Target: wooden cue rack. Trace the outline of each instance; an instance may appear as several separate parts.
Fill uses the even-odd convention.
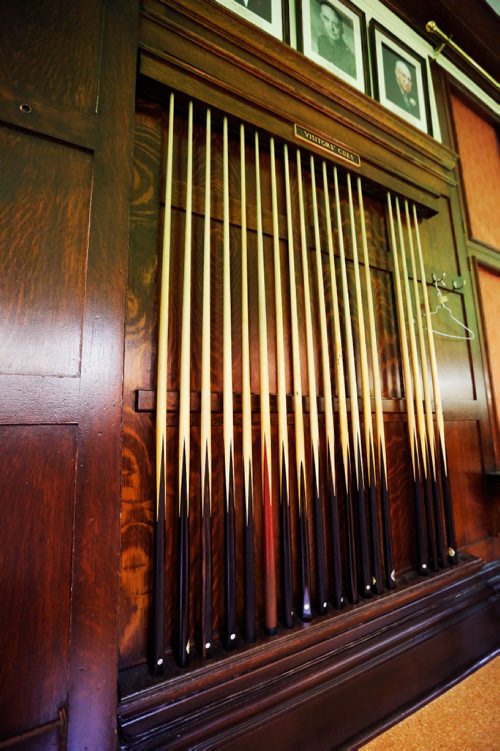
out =
[[[121,588],[119,729],[122,748],[278,748],[294,741],[309,749],[351,742],[380,720],[447,679],[448,664],[441,654],[447,639],[463,642],[468,628],[492,628],[486,612],[471,625],[463,615],[470,604],[485,598],[486,586],[478,559],[460,553],[458,567],[443,561],[422,578],[417,570],[417,535],[390,236],[387,218],[387,192],[417,208],[429,281],[434,238],[453,238],[456,206],[455,156],[448,148],[404,124],[367,97],[332,77],[274,39],[257,31],[215,3],[145,1],[141,16],[132,195],[128,306],[125,340]],[[359,587],[363,553],[378,546],[382,555],[382,514],[379,506],[377,539],[368,533],[368,550],[362,550],[359,514],[345,484],[334,330],[323,162],[326,166],[337,286],[341,290],[339,235],[343,237],[350,302],[350,321],[340,303],[344,367],[347,379],[346,331],[351,328],[359,402],[362,390],[353,259],[352,211],[363,274],[359,200],[354,189],[351,201],[347,183],[361,178],[380,367],[387,455],[393,569],[378,590]],[[156,369],[167,133],[171,92],[174,96],[167,398],[165,557],[165,661],[158,675],[151,669]],[[213,644],[202,643],[201,385],[207,109],[211,117],[210,162],[210,244],[211,580]],[[178,534],[179,438],[187,192],[191,233],[188,418],[190,439],[188,544],[187,661],[180,667],[175,647],[179,625]],[[229,645],[225,633],[225,602],[224,423],[224,233],[229,232],[234,512],[235,639]],[[245,639],[244,501],[242,451],[244,432],[242,375],[244,325],[249,340],[256,641]],[[288,628],[284,608],[279,411],[274,244],[278,248],[281,277],[288,455],[287,459],[293,616]],[[326,420],[321,342],[321,294],[325,304],[334,416],[336,502],[338,506],[339,550],[335,553],[327,471]],[[265,542],[261,400],[265,393],[270,415],[270,488],[277,618],[276,633],[269,634],[272,621]],[[292,311],[293,286],[297,301],[306,490],[302,509],[295,465],[301,449],[295,436]],[[300,618],[301,512],[309,548],[312,618]],[[242,142],[244,147],[246,241],[248,246],[248,321],[242,317]],[[323,527],[319,532],[311,483],[315,412],[318,420],[319,494]],[[259,352],[262,316],[267,337],[269,397],[263,389]],[[421,658],[426,668],[402,690],[394,677]],[[334,559],[341,562],[342,607],[333,607]],[[324,284],[320,295],[316,271],[315,210]],[[316,375],[318,398],[312,405],[309,366]],[[354,557],[348,555],[349,517],[353,516]],[[357,572],[356,596],[347,596],[353,565]],[[291,280],[288,254],[293,245],[296,278]],[[322,566],[327,599],[317,598]],[[347,385],[346,406],[350,429],[353,410]],[[463,653],[464,664],[475,659],[471,643]],[[265,311],[259,306],[259,284],[264,281]],[[312,324],[312,350],[306,345],[308,317]],[[348,708],[358,699],[363,702],[355,719]],[[301,212],[305,217],[305,257],[302,253]],[[335,156],[317,141],[339,146]],[[192,169],[186,178],[187,153],[192,150]],[[334,169],[339,181],[339,203],[335,198]],[[277,186],[275,209],[272,194],[273,169]],[[264,279],[259,279],[259,251],[262,255]],[[188,124],[190,107],[193,113],[192,139]],[[373,384],[371,380],[371,407],[375,421]],[[458,253],[442,261],[453,266]],[[291,206],[286,201],[288,170]],[[228,188],[228,219],[223,201]]]

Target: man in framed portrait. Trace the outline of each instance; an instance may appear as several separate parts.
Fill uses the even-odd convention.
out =
[[[388,100],[389,100],[407,112],[418,118],[420,117],[419,106],[414,84],[414,75],[412,71],[413,66],[401,59],[391,54],[384,57],[384,70],[386,94]]]
[[[236,0],[236,2],[249,10],[268,22],[272,22],[272,15],[271,0]]]
[[[317,42],[317,46],[318,54],[339,68],[352,77],[356,77],[356,66],[354,54],[344,40],[343,36],[344,32],[344,21],[339,12],[328,2],[320,2],[319,14],[321,21],[321,32],[318,37]]]

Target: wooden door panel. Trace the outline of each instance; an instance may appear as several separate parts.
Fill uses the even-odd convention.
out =
[[[466,547],[478,541],[483,540],[492,533],[489,498],[486,488],[486,480],[483,468],[481,438],[478,422],[474,420],[453,420],[446,423],[446,432],[450,470],[451,489],[453,494],[457,540],[459,547]]]
[[[92,171],[92,156],[86,152],[25,132],[3,127],[0,131],[0,158],[4,172],[10,178],[2,181],[0,189],[0,229],[2,249],[0,260],[0,295],[2,302],[0,325],[2,348],[0,359],[0,374],[75,376],[80,372],[81,335],[86,271]]]
[[[488,403],[493,445],[493,459],[492,464],[496,469],[500,464],[500,339],[497,328],[500,317],[500,269],[474,259],[478,295],[480,307],[480,318],[482,325],[483,355],[485,362],[485,378],[487,386]]]
[[[499,249],[500,247],[500,225],[498,211],[500,196],[499,180],[500,174],[499,142],[497,129],[483,116],[477,112],[458,96],[452,94],[451,101],[456,138],[460,157],[460,162],[469,222],[470,238]]]
[[[0,527],[0,607],[2,626],[0,633],[0,737],[4,738],[58,719],[58,711],[67,703],[69,658],[71,570],[76,458],[76,426],[1,426],[0,431],[2,506],[2,523]]]
[[[444,275],[447,288],[452,288],[452,282],[460,273],[460,265],[456,234],[451,203],[449,197],[440,197],[437,203],[437,213],[421,224],[421,236],[427,279],[430,281],[434,272],[439,280]]]
[[[123,324],[127,254],[129,181],[138,7],[135,0],[48,1],[38,4],[25,0],[0,5],[0,89],[0,161],[3,169],[0,190],[0,350],[0,437],[3,458],[0,483],[2,507],[0,608],[2,612],[0,733],[10,748],[51,748],[67,743],[70,748],[113,748],[116,742],[116,655],[119,468],[123,355]]]

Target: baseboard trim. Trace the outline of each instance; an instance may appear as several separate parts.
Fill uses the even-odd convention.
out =
[[[410,583],[399,591],[317,623],[314,628],[306,628],[191,672],[172,675],[168,681],[150,683],[140,669],[123,677],[119,716],[122,749],[223,749],[229,751],[308,749],[354,748],[432,697],[488,656],[499,646],[497,631],[499,600],[495,586],[500,564],[485,565],[469,560],[424,582]]]

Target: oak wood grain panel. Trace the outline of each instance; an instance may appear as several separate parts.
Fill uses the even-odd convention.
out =
[[[478,421],[450,421],[446,423],[446,436],[452,499],[455,519],[457,543],[460,548],[488,537],[493,532],[490,506],[487,488],[482,457],[482,448]]]
[[[465,193],[471,238],[500,250],[500,225],[498,213],[498,207],[500,203],[500,162],[498,134],[494,126],[464,102],[462,98],[452,94],[451,101],[455,130],[460,156],[460,165]]]
[[[486,375],[493,441],[497,468],[500,463],[500,339],[498,335],[497,328],[500,317],[500,270],[479,263],[475,265],[477,283],[479,290],[480,311],[481,317],[484,348],[487,370]]]
[[[61,424],[77,422],[79,387],[79,379],[73,377],[37,376],[21,376],[0,374],[0,393],[1,397],[0,424]]]
[[[135,126],[135,142],[132,178],[129,279],[127,297],[124,380],[123,435],[122,439],[121,552],[120,570],[121,574],[119,635],[120,652],[132,663],[146,655],[151,607],[152,570],[151,561],[153,548],[152,527],[154,512],[154,416],[135,413],[133,389],[155,381],[157,300],[159,272],[158,263],[159,234],[163,221],[163,212],[159,213],[160,197],[160,152],[162,145],[162,111],[160,106],[143,103],[136,109]],[[169,431],[166,460],[168,468],[176,450]],[[167,487],[170,513],[166,518],[171,519],[172,490],[170,483]],[[166,589],[167,593],[172,593],[172,576],[168,574]],[[167,534],[167,554],[172,548],[172,538]]]
[[[372,268],[371,278],[375,312],[375,323],[376,327],[382,394],[383,399],[400,400],[404,395],[403,381],[400,357],[395,296],[392,275]]]
[[[3,623],[0,635],[0,671],[2,687],[0,694],[0,738],[9,737],[29,728],[56,720],[60,708],[67,703],[69,650],[72,541],[76,452],[76,428],[72,426],[2,426],[0,430],[0,446],[2,454],[2,523],[0,527],[0,564],[2,572],[0,588],[0,607]]]
[[[11,125],[34,132],[74,145],[90,150],[95,149],[96,141],[97,119],[94,113],[90,114],[63,107],[59,104],[48,101],[37,93],[26,92],[12,86],[6,82],[0,82],[1,99],[0,104],[0,120]]]
[[[76,497],[72,616],[72,656],[69,676],[68,747],[82,751],[86,748],[113,749],[116,743],[116,696],[120,487],[120,449],[122,412],[123,348],[129,219],[129,206],[136,64],[138,4],[133,0],[101,0],[97,7],[81,2],[79,12],[86,17],[92,9],[92,23],[102,16],[102,35],[100,41],[98,136],[93,162],[91,215],[89,225],[88,265],[83,319],[78,423],[80,432]],[[87,55],[92,56],[96,51],[90,48]]]
[[[2,173],[0,220],[2,239],[0,296],[2,307],[1,413],[3,422],[68,423],[60,427],[5,427],[5,431],[32,431],[33,441],[17,441],[2,452],[8,461],[2,471],[39,472],[46,482],[52,506],[60,511],[69,490],[76,499],[69,537],[37,503],[41,490],[20,477],[11,507],[22,501],[27,534],[35,530],[35,544],[30,547],[29,571],[35,582],[25,612],[36,621],[28,635],[29,620],[22,622],[11,640],[13,658],[2,659],[2,693],[14,706],[0,718],[21,733],[21,747],[29,748],[33,738],[48,729],[38,723],[54,719],[60,706],[69,705],[58,742],[74,749],[112,749],[116,742],[116,649],[119,525],[119,462],[124,308],[127,258],[129,175],[136,65],[138,3],[133,0],[76,0],[70,4],[55,0],[37,4],[24,1],[1,4],[0,84],[2,129],[0,134]],[[7,584],[16,586],[26,567],[17,569],[13,562],[25,549],[14,540],[1,547],[8,563]],[[21,621],[26,592],[18,591],[12,630]],[[18,534],[23,522],[12,516],[2,532]],[[56,733],[49,731],[41,745],[53,747]],[[78,431],[78,465],[75,479],[75,433]],[[58,619],[65,622],[64,649]],[[45,443],[40,447],[35,436],[43,434]],[[55,574],[49,567],[62,558]],[[10,470],[10,451],[16,452]],[[25,103],[32,112],[18,110]],[[71,631],[68,625],[71,595]],[[61,593],[60,578],[67,576]]]
[[[4,127],[0,131],[0,150],[4,179],[0,191],[0,228],[3,251],[0,262],[0,279],[2,350],[0,358],[0,372],[12,374],[74,376],[79,374],[82,320],[86,270],[92,170],[92,156],[79,150],[20,131]]]
[[[452,280],[460,274],[460,264],[458,246],[461,238],[457,237],[453,213],[453,202],[447,197],[441,196],[437,202],[437,212],[434,216],[423,219],[419,224],[419,229],[421,237],[424,265],[428,281],[432,281],[432,273],[436,274],[438,278],[444,277],[447,288],[452,288]]]
[[[0,49],[0,69],[2,78],[15,89],[43,96],[48,100],[78,110],[89,112],[95,111],[97,103],[102,15],[102,3],[98,0],[68,4],[60,1],[40,4],[34,4],[28,0],[21,0],[16,5],[16,20],[12,23],[12,11],[7,2],[0,7],[0,28],[9,30],[3,37]]]
[[[481,541],[464,546],[463,550],[469,554],[488,562],[497,561],[500,557],[500,537],[497,531],[494,536],[489,536]],[[497,520],[496,527],[498,531],[499,525]]]
[[[438,308],[440,301],[435,288],[429,288],[429,301],[432,317],[432,323],[440,385],[444,401],[450,397],[457,400],[473,400],[477,398],[476,393],[475,375],[473,367],[470,336],[477,337],[477,331],[471,333],[462,328],[461,323],[467,326],[468,320],[463,296],[459,293],[455,293],[445,290],[441,299],[449,310]]]
[[[416,531],[416,516],[413,493],[413,486],[407,424],[400,419],[396,421],[392,416],[385,423],[390,514],[392,532],[393,550],[395,568],[397,573],[416,568],[417,562]]]

